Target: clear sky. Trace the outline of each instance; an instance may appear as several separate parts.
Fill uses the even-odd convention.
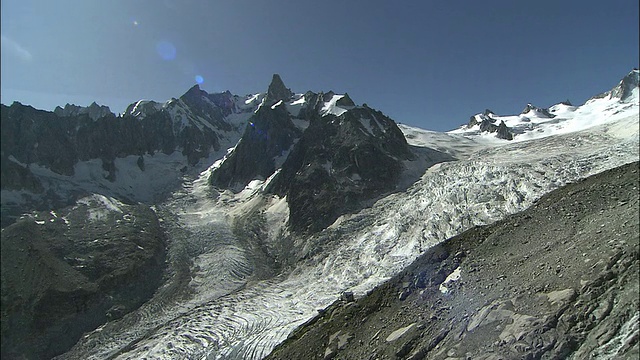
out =
[[[518,114],[528,102],[545,107],[567,99],[579,105],[591,96],[609,89],[639,63],[638,0],[519,1],[442,0],[438,1],[230,0],[1,0],[1,101],[9,106],[14,100],[48,111],[67,102],[85,106],[94,101],[108,106],[116,113],[123,112],[127,105],[140,99],[163,101],[181,95],[198,81],[207,92],[229,91],[241,95],[265,91],[273,73],[278,73],[294,92],[319,91],[348,92],[356,104],[366,103],[400,122],[432,130],[449,130],[467,122],[469,117],[488,108],[499,114]]]

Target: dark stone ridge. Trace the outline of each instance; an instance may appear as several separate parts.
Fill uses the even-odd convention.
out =
[[[626,101],[631,94],[634,89],[640,87],[639,83],[640,73],[637,69],[634,69],[623,78],[618,85],[610,91],[611,98],[618,98],[622,101]]]
[[[527,104],[526,106],[521,113],[522,114],[535,114],[535,115],[549,118],[553,118],[556,116],[552,114],[545,108],[540,108],[535,106],[531,104]]]
[[[569,99],[566,100],[560,103],[567,106],[573,106]]]
[[[347,108],[356,106],[356,105],[346,92],[343,97],[339,99],[336,103],[336,105]]]
[[[280,101],[289,101],[293,94],[290,89],[286,88],[281,78],[278,74],[274,74],[271,82],[268,88],[264,103],[266,106],[270,106]]]
[[[640,260],[639,253],[638,161],[565,186],[544,196],[528,209],[490,225],[476,227],[431,248],[403,271],[353,303],[339,299],[290,334],[287,340],[276,347],[266,359],[507,359],[639,359],[638,321]],[[460,279],[444,283],[448,276],[460,268]]]
[[[513,135],[510,130],[503,121],[501,121],[496,130],[496,136],[501,139],[509,140],[513,140]]]
[[[3,229],[1,237],[1,326],[2,336],[1,353],[3,359],[49,359],[68,350],[87,332],[110,320],[117,319],[137,308],[151,297],[161,282],[165,259],[165,239],[154,211],[143,205],[117,205],[122,212],[106,210],[100,198],[91,198],[82,204],[53,212],[35,213]]]

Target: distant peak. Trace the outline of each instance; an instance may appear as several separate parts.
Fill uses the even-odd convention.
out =
[[[191,94],[199,94],[204,91],[199,87],[199,84],[196,84],[192,86],[184,95]]]
[[[633,69],[623,78],[617,86],[610,91],[611,98],[619,98],[621,102],[627,100],[632,94],[634,89],[640,86],[640,73],[637,69]]]
[[[293,95],[290,89],[286,87],[279,74],[273,74],[272,80],[268,88],[267,93],[265,100],[266,104],[270,106],[280,101],[288,101]]]

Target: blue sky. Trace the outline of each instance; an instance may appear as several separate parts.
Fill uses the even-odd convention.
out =
[[[110,106],[113,112],[123,112],[127,104],[143,98],[162,101],[179,96],[198,81],[206,92],[230,91],[240,95],[265,91],[273,73],[278,73],[294,92],[319,91],[348,92],[355,102],[377,108],[397,121],[432,130],[449,130],[467,122],[469,117],[488,108],[499,114],[518,114],[528,102],[545,107],[567,99],[578,105],[593,95],[610,89],[639,62],[638,0],[586,1],[377,1],[237,0],[233,1],[157,0],[2,0],[1,5],[1,95],[4,105],[16,100],[48,111],[67,102],[85,106],[93,101]]]

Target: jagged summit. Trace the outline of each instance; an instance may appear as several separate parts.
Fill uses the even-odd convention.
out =
[[[250,119],[240,142],[212,173],[209,179],[214,188],[241,191],[254,180],[270,181],[265,191],[287,198],[291,214],[289,222],[293,231],[316,231],[329,225],[341,214],[358,208],[362,201],[370,199],[373,194],[388,192],[393,190],[403,169],[403,161],[414,158],[405,139],[395,122],[380,112],[368,107],[358,107],[348,94],[337,94],[332,91],[315,93],[310,91],[296,95],[284,86],[280,77],[275,74],[263,104]]]
[[[100,118],[111,115],[115,116],[111,111],[109,107],[103,105],[99,105],[95,102],[93,102],[87,107],[78,106],[76,105],[67,103],[63,109],[59,105],[54,109],[54,113],[60,117],[67,117],[83,115],[87,115],[94,121]]]
[[[290,100],[293,95],[290,89],[286,87],[279,74],[274,74],[271,82],[268,88],[267,93],[265,99],[265,104],[269,106],[273,105],[279,101],[286,101]]]
[[[341,98],[336,101],[336,105],[338,106],[345,107],[352,107],[356,106],[356,105],[353,100],[349,97],[348,93],[345,93]]]

